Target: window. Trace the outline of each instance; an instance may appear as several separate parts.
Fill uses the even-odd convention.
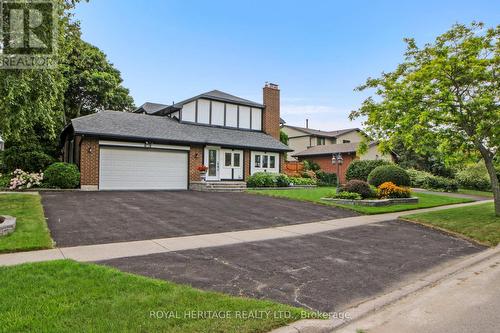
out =
[[[234,158],[233,165],[235,167],[240,167],[240,154],[238,153],[234,153],[234,157],[232,158]]]
[[[343,143],[349,143],[352,141],[348,140],[343,140]]]
[[[225,155],[225,164],[224,164],[226,167],[231,166],[231,160],[232,154],[230,152],[226,152]]]
[[[255,155],[255,163],[254,163],[256,168],[260,168],[261,164],[261,156],[259,155]]]
[[[275,168],[275,156],[269,156],[269,168]]]
[[[317,145],[325,145],[325,138],[323,137],[317,137]]]
[[[263,168],[267,168],[268,166],[268,157],[267,155],[263,155],[262,160],[262,166]]]

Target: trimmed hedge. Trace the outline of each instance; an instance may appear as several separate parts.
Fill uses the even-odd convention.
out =
[[[375,194],[368,183],[364,181],[360,180],[350,180],[350,181],[343,185],[341,190],[344,192],[358,193],[363,199],[373,197],[375,196]]]
[[[298,185],[316,185],[317,183],[317,181],[316,180],[311,178],[295,177],[289,177],[290,181],[290,183],[297,186]]]
[[[361,200],[362,198],[360,194],[352,192],[348,192],[342,191],[344,192],[334,193],[336,192],[332,193],[326,196],[329,198],[339,199],[352,200]]]
[[[410,186],[411,182],[410,178],[408,174],[405,170],[400,167],[390,164],[392,165],[384,165],[376,167],[375,169],[371,171],[368,177],[368,182],[372,185],[377,187],[386,182],[391,182],[398,186]]]
[[[291,180],[291,178],[284,174],[280,174],[264,172],[257,172],[248,178],[247,182],[247,186],[252,188],[257,187],[289,187]]]
[[[44,173],[44,182],[47,186],[52,187],[64,189],[72,189],[78,187],[80,180],[80,173],[76,165],[62,162],[54,163],[47,168]]]
[[[346,172],[346,179],[347,181],[355,179],[367,181],[369,175],[371,171],[380,166],[385,165],[390,165],[391,163],[387,161],[383,160],[355,160],[350,163]]]

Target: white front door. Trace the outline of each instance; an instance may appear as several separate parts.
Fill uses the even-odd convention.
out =
[[[208,147],[207,149],[206,147],[205,162],[206,166],[207,164],[208,169],[207,171],[206,180],[220,180],[220,176],[219,167],[220,166],[219,159],[219,155],[220,149],[215,147]]]
[[[243,180],[243,150],[221,149],[221,154],[222,164],[220,172],[221,174],[220,178],[224,180]]]

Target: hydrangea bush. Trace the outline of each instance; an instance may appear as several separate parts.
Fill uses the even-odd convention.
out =
[[[40,186],[43,179],[43,173],[29,173],[24,171],[20,169],[16,169],[13,173],[13,177],[10,182],[10,190],[23,189],[28,189],[34,187]]]

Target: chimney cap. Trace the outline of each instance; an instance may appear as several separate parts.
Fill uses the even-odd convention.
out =
[[[265,87],[275,89],[279,89],[279,85],[274,83],[271,83],[266,81],[265,86]]]

